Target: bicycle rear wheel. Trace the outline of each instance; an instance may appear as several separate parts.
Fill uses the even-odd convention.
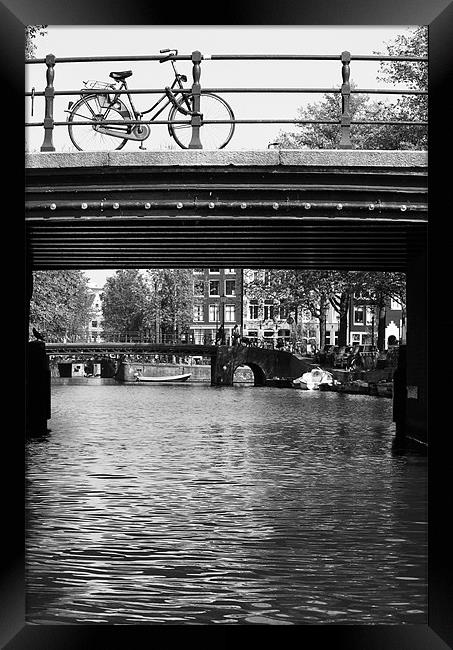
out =
[[[200,98],[200,111],[203,116],[203,121],[200,130],[200,138],[203,148],[207,150],[224,148],[232,138],[236,124],[228,122],[235,119],[232,109],[224,99],[212,93],[206,93],[202,92]],[[190,122],[190,117],[184,115],[174,106],[170,109],[169,118],[170,122],[176,121],[187,120],[187,123],[181,124],[172,123],[168,126],[170,135],[182,149],[188,149],[192,136],[192,128]],[[178,100],[178,104],[187,109],[193,110],[193,94],[188,94],[183,96]],[[207,120],[229,121],[223,123],[205,124]]]
[[[132,119],[128,110],[124,103],[118,100],[111,106],[105,108],[101,107],[97,95],[89,95],[80,99],[72,106],[70,115],[68,117],[68,129],[70,138],[76,148],[82,151],[110,151],[122,149],[128,140],[122,138],[101,133],[95,129],[96,124],[77,125],[71,123],[76,122],[94,121],[99,122],[107,120],[125,120]],[[109,127],[125,133],[126,134],[130,132],[131,126],[129,125],[116,124]]]

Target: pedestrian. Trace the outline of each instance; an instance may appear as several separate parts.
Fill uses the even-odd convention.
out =
[[[241,336],[240,333],[239,328],[237,323],[236,323],[232,331],[232,342],[233,346],[235,346],[239,344],[239,340]]]
[[[225,331],[224,326],[222,323],[218,328],[215,339],[215,343],[221,345],[225,345]]]

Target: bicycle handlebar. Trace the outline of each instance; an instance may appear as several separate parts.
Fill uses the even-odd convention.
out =
[[[159,60],[160,63],[167,61],[167,60],[171,60],[172,56],[177,56],[178,52],[178,50],[174,49],[161,49],[159,52],[162,54],[167,53],[171,53],[167,56]]]

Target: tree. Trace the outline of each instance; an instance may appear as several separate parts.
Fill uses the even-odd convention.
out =
[[[371,100],[368,95],[352,93],[350,104],[351,120],[356,121],[396,121],[427,121],[427,99],[425,95],[401,95],[395,102]],[[402,125],[351,125],[351,141],[354,148],[361,149],[427,149],[427,130],[424,126]],[[295,132],[281,132],[278,137],[276,143],[279,148],[288,148],[333,149],[338,147],[340,136],[339,124],[306,124],[300,123]],[[422,62],[382,62],[378,79],[392,85],[402,84],[406,89],[427,91],[427,64]],[[399,36],[387,45],[385,55],[400,55],[427,56],[427,27],[419,27],[409,34]],[[338,120],[341,114],[341,97],[339,93],[323,95],[323,99],[299,109],[297,117],[301,119],[328,120]],[[351,81],[351,90],[357,87]]]
[[[320,342],[321,347],[325,344],[326,316],[331,294],[335,291],[333,281],[335,272],[329,271],[285,270],[271,270],[273,271],[259,272],[255,273],[255,280],[246,287],[249,297],[263,300],[272,299],[287,310],[295,314],[296,327],[299,313],[304,309],[309,309],[313,316],[319,320]]]
[[[91,303],[91,298],[88,285],[88,278],[80,271],[41,271],[33,273],[33,294],[30,303],[30,330],[34,327],[45,334],[46,338],[59,340],[72,339],[82,336],[85,332],[93,313],[90,307]]]
[[[329,297],[330,303],[339,315],[338,345],[343,346],[347,345],[348,335],[348,314],[352,298],[355,293],[364,288],[364,281],[369,278],[366,273],[357,271],[335,271],[333,279],[333,290]]]
[[[29,25],[25,27],[25,58],[29,59],[34,57],[36,46],[34,40],[38,35],[43,37],[46,33],[45,29],[48,25]]]
[[[406,277],[404,273],[396,272],[370,272],[365,274],[363,281],[363,285],[368,290],[371,295],[370,304],[375,306],[378,321],[377,346],[380,351],[385,348],[386,304],[389,299],[395,299],[401,306],[404,314],[406,307]]]
[[[296,270],[255,271],[255,280],[247,285],[247,295],[261,300],[270,299],[297,315],[302,309],[309,309],[312,315],[319,321],[320,347],[325,346],[326,314],[330,303],[339,314],[339,345],[347,345],[348,323],[348,313],[355,294],[369,294],[369,299],[361,300],[361,304],[366,303],[377,311],[378,325],[378,346],[381,351],[384,347],[386,303],[388,299],[395,298],[405,309],[405,273],[388,272]]]
[[[116,333],[124,335],[129,332],[138,332],[148,325],[148,316],[150,309],[150,292],[147,283],[139,270],[135,269],[118,270],[114,276],[108,278],[104,287],[103,306],[103,316],[104,336],[108,337]]]
[[[172,340],[178,338],[182,332],[188,330],[192,317],[192,279],[193,275],[191,270],[183,269],[157,269],[155,270],[148,270],[146,279],[150,292],[150,300],[148,318],[150,328],[154,328],[158,341],[163,336]]]

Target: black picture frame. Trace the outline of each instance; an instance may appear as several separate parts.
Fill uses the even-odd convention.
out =
[[[429,608],[428,625],[358,626],[238,626],[126,626],[34,625],[25,624],[24,511],[24,438],[20,431],[22,399],[18,405],[16,426],[4,427],[4,449],[11,472],[4,495],[5,507],[2,563],[1,620],[1,645],[9,650],[28,648],[107,648],[112,641],[125,648],[143,647],[143,643],[170,646],[175,642],[200,642],[215,634],[217,643],[224,644],[250,638],[254,644],[262,642],[294,643],[308,647],[343,647],[349,650],[442,650],[453,647],[453,620],[451,543],[445,528],[449,518],[448,499],[451,491],[449,459],[445,449],[450,420],[446,417],[444,427],[436,423],[435,414],[447,414],[444,395],[429,389]],[[442,156],[448,129],[445,129],[446,109],[443,102],[451,73],[451,35],[453,31],[452,2],[418,0],[390,1],[351,0],[347,3],[329,0],[294,3],[290,0],[254,3],[242,1],[223,6],[222,17],[225,25],[429,25],[430,104],[429,187],[430,197],[429,312],[440,304],[442,295],[434,278],[447,271],[441,260],[451,259],[451,250],[442,235],[448,202],[447,187],[441,181],[444,164]],[[96,3],[80,0],[75,3],[64,3],[59,0],[8,0],[0,5],[1,42],[4,84],[8,99],[7,119],[11,120],[11,107],[16,101],[17,115],[22,115],[24,80],[23,49],[23,29],[26,24],[78,24],[83,25],[126,24],[173,25],[177,15],[177,25],[217,25],[216,8],[189,4],[181,11],[171,6],[163,9],[143,0],[130,0],[126,4],[115,0],[100,0]],[[10,181],[16,180],[15,210],[8,216],[17,230],[18,239],[15,278],[24,279],[19,270],[26,266],[20,258],[24,247],[24,232],[21,220],[21,196],[23,192],[23,149],[20,140],[21,126],[10,129],[14,144],[8,150],[8,194]],[[436,331],[447,331],[452,326],[446,311],[436,319]],[[21,288],[25,284],[18,284],[12,294],[22,303]],[[437,353],[436,340],[430,340],[430,359]],[[15,313],[22,313],[23,303]]]

